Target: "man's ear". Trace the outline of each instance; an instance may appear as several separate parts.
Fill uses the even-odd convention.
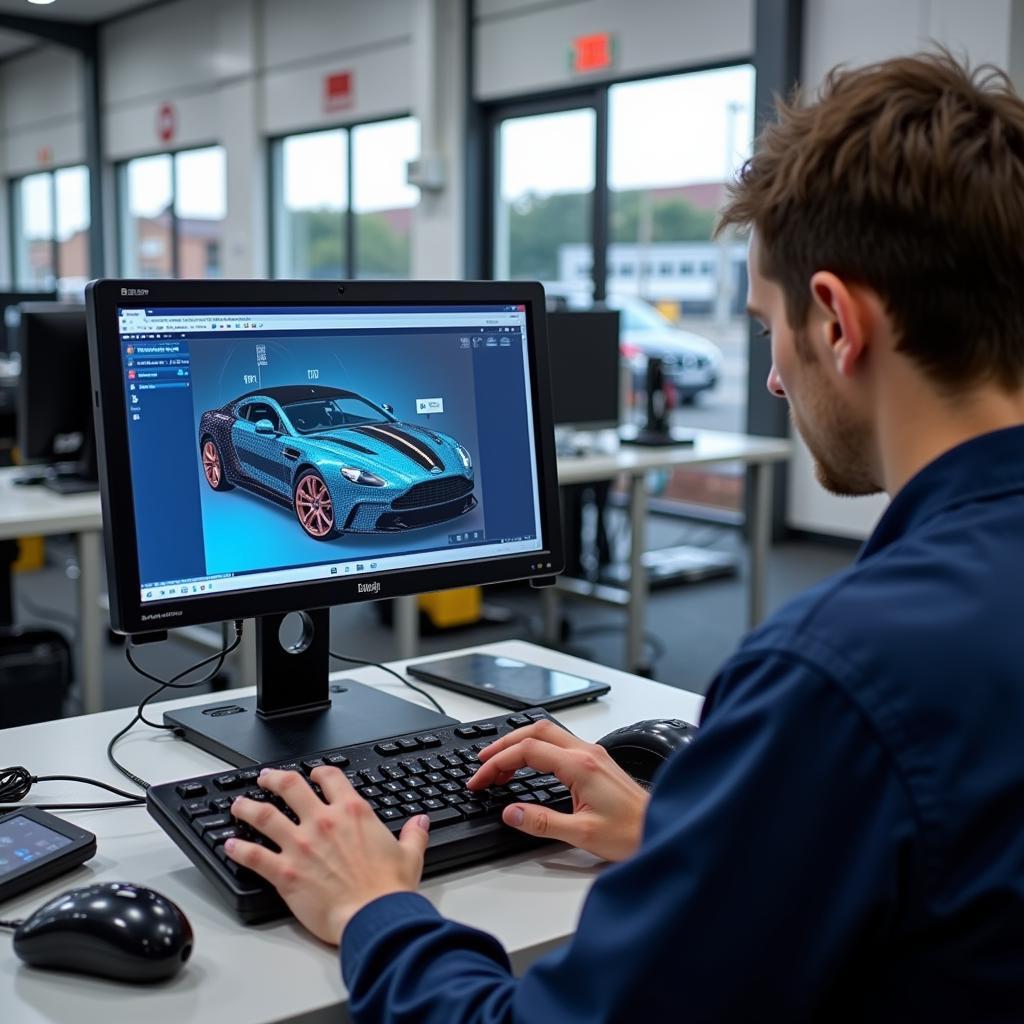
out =
[[[811,329],[812,340],[820,344],[822,353],[833,362],[838,374],[851,377],[865,356],[871,329],[871,315],[860,296],[851,290],[841,279],[831,272],[819,271],[812,276],[810,284],[815,309]]]

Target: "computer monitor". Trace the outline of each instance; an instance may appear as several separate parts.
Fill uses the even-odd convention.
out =
[[[620,419],[619,313],[615,311],[585,311],[581,312],[550,312],[547,316],[554,422],[556,426],[571,426],[579,429],[592,430],[618,427]]]
[[[349,682],[333,700],[327,682],[329,606],[521,578],[547,585],[562,566],[542,287],[532,283],[200,281],[98,281],[87,288],[112,626],[134,635],[198,623],[256,617],[259,673],[257,699],[170,713],[165,718],[190,740],[237,764],[254,763],[439,725],[436,712]],[[301,655],[283,649],[277,636],[283,615],[295,610],[306,615]]]
[[[17,306],[24,302],[52,302],[57,300],[56,291],[10,291],[0,290],[0,355],[7,354],[14,354],[17,350],[15,331],[17,320]]]
[[[23,303],[18,307],[18,319],[14,331],[21,356],[21,365],[18,389],[18,442],[23,463],[40,467],[39,478],[47,486],[62,493],[75,493],[97,489],[98,484],[85,306],[55,303]]]

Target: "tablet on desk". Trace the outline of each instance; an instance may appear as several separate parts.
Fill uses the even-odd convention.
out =
[[[541,707],[552,710],[590,701],[609,692],[610,686],[583,677],[547,668],[508,657],[476,653],[410,665],[406,671],[415,678],[498,705],[519,710],[532,707]]]

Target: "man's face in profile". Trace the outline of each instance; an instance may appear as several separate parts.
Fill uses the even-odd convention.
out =
[[[871,459],[872,427],[849,403],[840,387],[834,366],[829,358],[825,332],[829,329],[820,312],[813,307],[807,322],[797,331],[789,323],[782,288],[761,273],[757,232],[751,236],[748,252],[749,312],[770,332],[772,360],[767,386],[771,394],[788,399],[793,423],[806,444],[814,461],[817,479],[829,492],[844,496],[857,496],[877,493],[882,488],[874,478]]]

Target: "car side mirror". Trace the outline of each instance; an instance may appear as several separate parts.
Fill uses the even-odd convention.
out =
[[[274,436],[277,432],[269,419],[261,419],[255,422],[255,432],[259,435],[267,435]]]
[[[394,407],[389,404],[385,403],[380,407],[389,414],[394,414]]]

